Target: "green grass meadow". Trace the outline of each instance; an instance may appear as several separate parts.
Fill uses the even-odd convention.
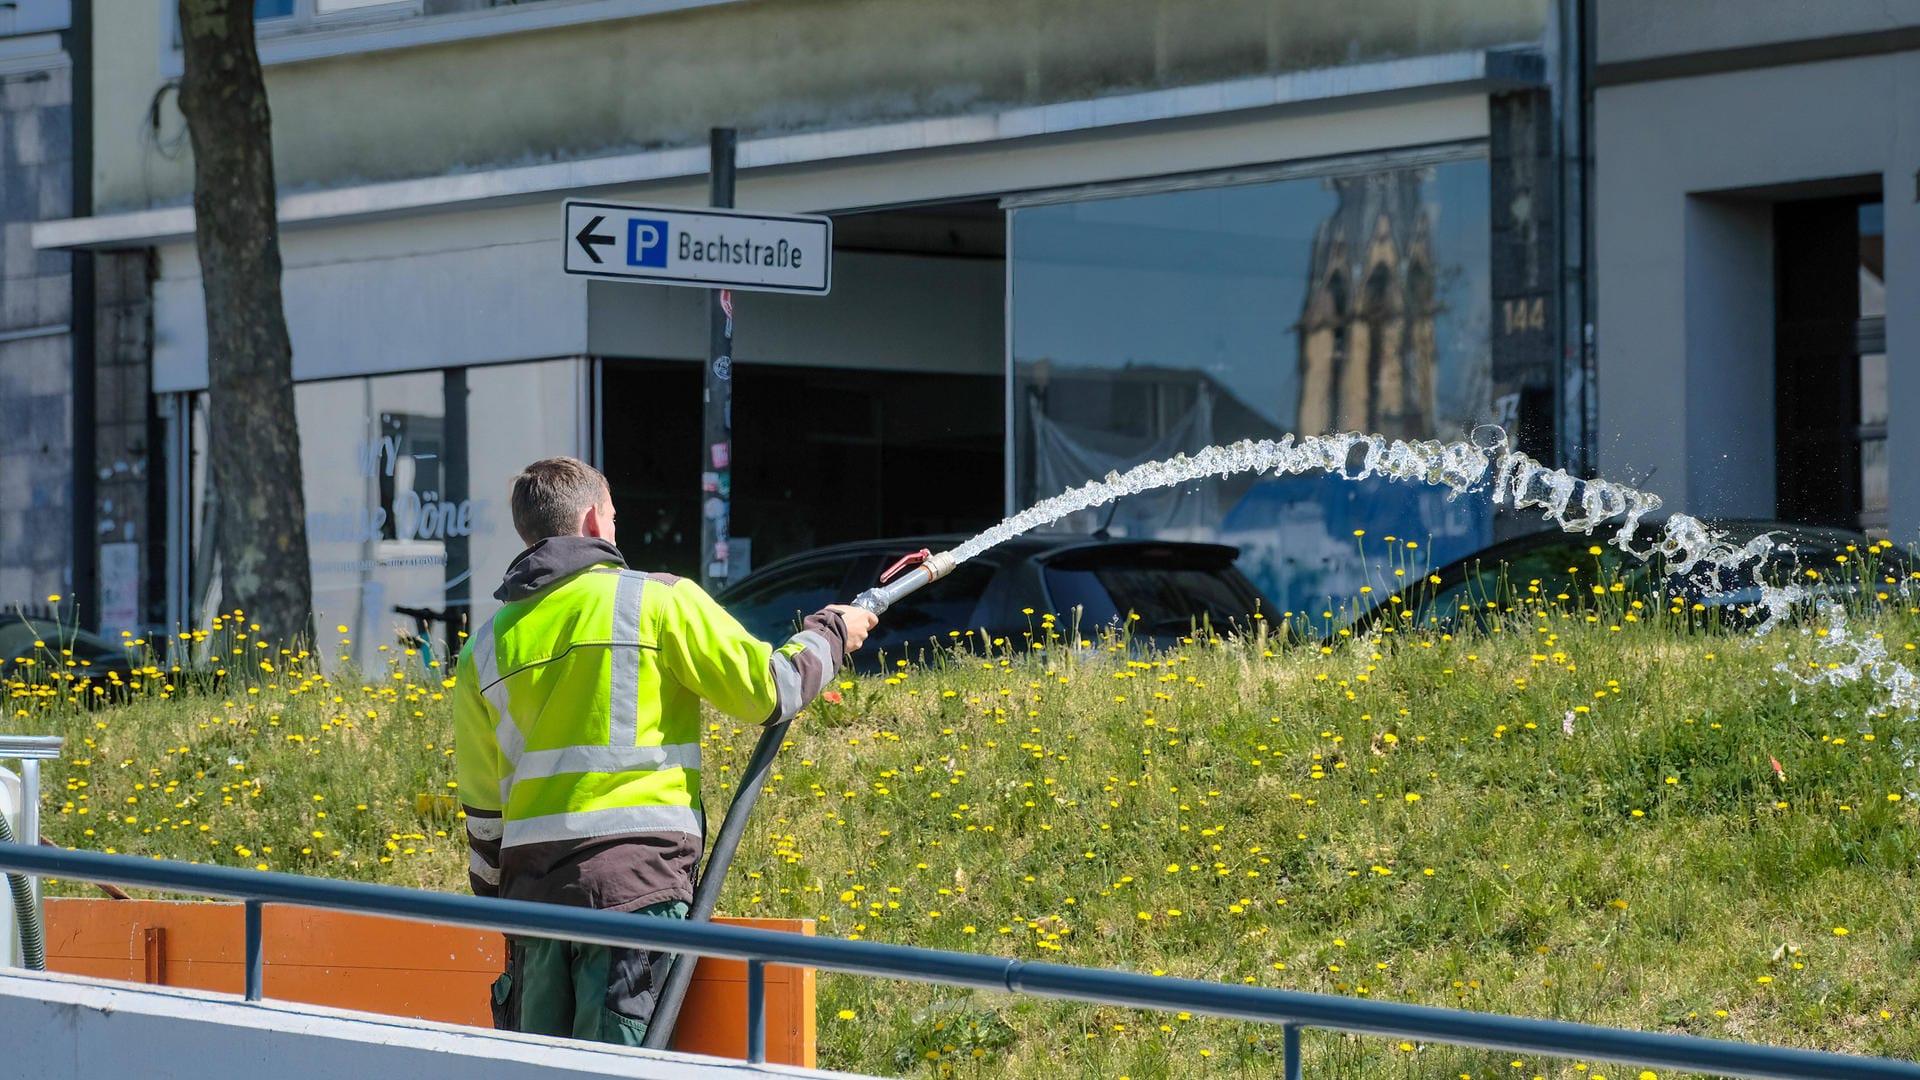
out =
[[[1018,642],[959,632],[951,655],[881,677],[847,678],[796,723],[726,886],[723,913],[815,918],[826,935],[1236,983],[1909,1058],[1920,1056],[1920,824],[1911,722],[1873,681],[1834,678],[1855,653],[1816,618],[1765,635],[1700,632],[1693,612],[1636,607],[1598,582],[1598,607],[1573,610],[1522,588],[1498,603],[1491,625],[1455,636],[1405,620],[1397,632],[1324,645],[1260,625],[1151,654],[1128,646],[1123,629],[1078,637],[1042,614]],[[396,645],[384,670],[326,679],[310,659],[253,641],[231,618],[196,642],[224,677],[155,668],[99,696],[64,678],[57,648],[9,688],[10,730],[66,735],[68,757],[45,770],[44,832],[71,847],[464,891],[466,857],[452,779],[449,682]],[[1153,1077],[1275,1075],[1281,1066],[1278,1028],[823,973],[818,984],[821,1065],[889,1075]],[[1538,1058],[1313,1031],[1305,1039],[1309,1076],[1642,1078],[1639,1064]],[[759,730],[715,715],[706,735],[705,789],[716,823]],[[1846,640],[1884,645],[1890,665],[1914,666],[1920,607],[1855,614]]]

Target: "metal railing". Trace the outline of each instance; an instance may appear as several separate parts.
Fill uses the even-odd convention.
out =
[[[22,800],[14,830],[20,844],[34,846],[40,843],[40,810],[41,762],[60,759],[65,739],[59,736],[31,736],[0,733],[0,761],[18,760],[21,766]],[[28,934],[40,933],[43,928],[43,908],[38,877],[27,879],[28,915],[37,924],[31,927],[23,923],[19,928],[23,947],[29,940]],[[10,888],[5,879],[0,879],[0,904]],[[32,946],[26,946],[29,965],[35,963]],[[8,955],[7,946],[0,944],[0,958]]]
[[[246,997],[258,1001],[262,991],[261,904],[269,902],[403,918],[523,935],[748,960],[749,1061],[764,1060],[764,963],[772,962],[868,976],[953,985],[1152,1010],[1176,1011],[1282,1025],[1285,1077],[1300,1080],[1302,1030],[1314,1028],[1554,1056],[1571,1056],[1720,1075],[1801,1080],[1920,1080],[1920,1064],[1791,1048],[1185,979],[657,918],[538,903],[474,897],[347,881],[47,848],[0,845],[0,870],[243,900],[246,906]]]
[[[24,789],[18,831],[28,844],[37,844],[39,833],[39,811],[40,761],[56,760],[61,756],[64,739],[58,736],[31,736],[0,734],[0,760],[18,759],[22,766],[21,777]]]

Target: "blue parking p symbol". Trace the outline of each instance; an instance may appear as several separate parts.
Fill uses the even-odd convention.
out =
[[[628,218],[627,264],[631,266],[662,268],[666,267],[668,230],[666,221],[652,219]]]

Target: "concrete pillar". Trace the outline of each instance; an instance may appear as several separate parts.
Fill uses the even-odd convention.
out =
[[[39,71],[10,72],[0,76],[0,174],[0,605],[45,603],[48,594],[70,594],[72,423],[71,257],[63,252],[36,252],[29,237],[32,221],[66,217],[71,207],[73,154],[70,68],[63,64]]]
[[[1556,443],[1552,388],[1559,365],[1560,317],[1551,99],[1544,89],[1491,95],[1489,102],[1489,134],[1491,257],[1490,271],[1492,392],[1497,414],[1514,428],[1509,433],[1524,451],[1543,461],[1551,461]]]
[[[1774,337],[1772,204],[1754,199],[1722,199],[1692,196],[1686,199],[1684,295],[1685,474],[1686,510],[1698,516],[1771,517],[1775,500]]]
[[[164,502],[159,499],[161,432],[151,399],[152,259],[147,250],[95,254],[94,423],[90,436],[94,441],[93,540],[98,546],[99,626],[104,631],[138,630],[162,619],[164,551]]]
[[[1920,543],[1920,129],[1920,79],[1908,65],[1897,80],[1891,108],[1897,122],[1891,125],[1888,150],[1889,162],[1882,179],[1886,261],[1886,342],[1888,361],[1889,538],[1901,545]]]

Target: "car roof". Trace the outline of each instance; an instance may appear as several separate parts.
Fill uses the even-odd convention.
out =
[[[1238,555],[1238,549],[1230,545],[1144,538],[1105,538],[1083,533],[1043,532],[1016,535],[983,552],[972,561],[994,565],[1002,565],[1027,558],[1046,557],[1087,548],[1164,547],[1218,550],[1229,553],[1229,560]],[[974,534],[950,533],[870,539],[832,544],[787,556],[752,571],[750,577],[791,566],[839,557],[898,554],[918,547],[937,552],[950,550],[971,539]]]
[[[1848,544],[1863,545],[1872,542],[1863,534],[1846,529],[1766,519],[1728,519],[1708,518],[1701,521],[1737,546],[1765,533],[1779,533],[1781,540],[1800,548],[1844,550]],[[1563,531],[1550,528],[1510,538],[1456,559],[1448,567],[1501,561],[1559,544],[1610,546],[1619,529],[1616,521],[1597,526],[1591,534]],[[1642,522],[1634,533],[1634,543],[1640,547],[1656,542],[1664,532],[1664,522]]]
[[[125,658],[124,645],[102,635],[73,627],[63,627],[57,621],[12,613],[0,614],[0,664],[5,664],[18,657],[31,655],[35,650],[32,643],[37,640],[46,641],[51,648],[70,648],[94,658]]]

